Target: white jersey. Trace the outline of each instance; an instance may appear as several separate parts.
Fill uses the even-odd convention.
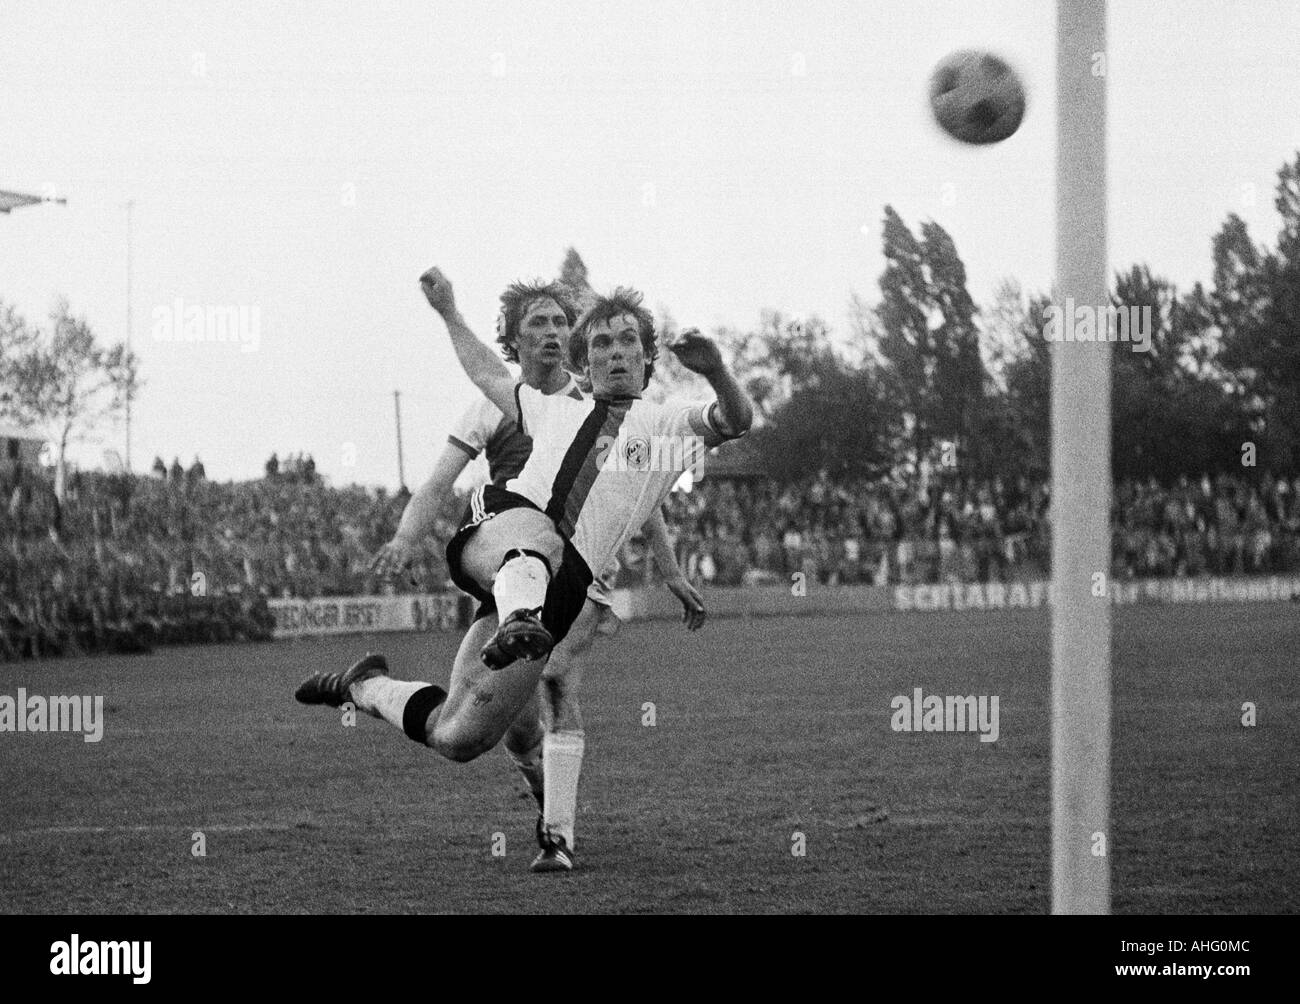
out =
[[[560,533],[570,540],[593,574],[604,570],[630,536],[639,531],[682,474],[723,438],[711,421],[712,403],[651,402],[636,398],[576,400],[562,395],[545,395],[521,383],[515,389],[522,431],[533,439],[533,450],[521,473],[505,487],[525,497],[551,517]]]
[[[531,439],[519,431],[517,423],[509,419],[486,397],[481,397],[464,412],[448,437],[448,442],[463,451],[472,460],[485,451],[489,469],[489,479],[494,484],[503,486],[521,471],[532,449]],[[556,393],[580,399],[583,395],[573,377],[569,375],[568,383]]]

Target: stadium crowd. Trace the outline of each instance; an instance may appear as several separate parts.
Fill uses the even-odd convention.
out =
[[[242,483],[210,483],[197,460],[189,470],[156,462],[153,477],[78,472],[70,477],[64,502],[57,503],[46,474],[15,469],[1,478],[0,660],[61,653],[143,650],[160,643],[269,637],[273,624],[265,599],[441,589],[449,585],[442,548],[433,541],[408,582],[379,582],[367,569],[372,554],[396,529],[408,493],[322,485],[309,458],[268,462],[266,478]],[[1042,578],[1048,572],[1048,486],[1023,480],[970,483],[939,478],[922,487],[863,481],[837,482],[825,474],[784,486],[762,478],[707,479],[668,498],[667,513],[680,563],[692,580],[725,587],[788,580],[794,572],[824,584],[996,581]],[[1124,578],[1300,572],[1300,480],[1219,478],[1117,484],[1112,512],[1114,575]],[[643,543],[636,539],[624,549],[621,585],[647,581],[651,574]],[[444,512],[438,536],[450,536],[463,503],[456,500]]]
[[[863,482],[836,483],[825,474],[785,487],[761,480],[705,481],[691,493],[676,493],[668,499],[669,524],[681,534],[677,549],[690,574],[709,584],[740,585],[787,578],[797,571],[822,584],[1004,581],[1045,577],[1049,571],[1048,485],[1042,482],[931,483],[922,489]],[[1300,479],[1263,478],[1255,482],[1224,476],[1202,477],[1164,486],[1155,481],[1117,483],[1112,508],[1112,575],[1121,578],[1253,574],[1300,571]]]
[[[137,651],[158,643],[268,637],[274,624],[265,602],[268,597],[333,595],[373,592],[380,586],[365,572],[371,553],[394,532],[407,496],[357,488],[327,489],[303,464],[253,482],[221,484],[207,481],[198,462],[187,472],[176,463],[155,477],[89,473],[71,474],[63,504],[57,502],[45,475],[16,469],[0,480],[5,505],[0,506],[0,658],[94,651]],[[433,548],[414,578],[422,588],[441,587],[447,578],[440,549]]]

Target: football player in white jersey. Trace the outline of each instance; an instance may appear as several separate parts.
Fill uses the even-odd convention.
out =
[[[586,606],[562,643],[557,645],[545,667],[538,696],[519,711],[502,742],[539,803],[538,840],[541,849],[532,865],[534,871],[561,871],[571,869],[578,782],[586,742],[578,699],[585,659],[597,633],[613,636],[620,624],[609,603],[616,564],[590,585]],[[405,572],[417,560],[458,475],[482,452],[488,461],[490,483],[503,486],[519,473],[532,449],[532,440],[485,397],[468,407],[450,435],[429,479],[410,498],[394,538],[379,549],[370,567],[385,578]],[[563,285],[513,283],[502,295],[497,339],[506,361],[519,363],[522,382],[544,393],[583,398],[577,382],[563,366],[576,310]],[[648,544],[668,588],[683,602],[683,619],[690,631],[702,626],[706,617],[703,601],[679,568],[659,509],[644,526]],[[483,667],[475,661],[461,667],[481,674]],[[563,837],[563,842],[551,839],[551,832]],[[490,607],[477,616],[494,613]]]
[[[496,744],[534,694],[551,649],[565,637],[585,606],[593,568],[602,570],[661,503],[679,476],[712,446],[745,433],[752,422],[752,406],[711,341],[690,330],[671,349],[687,368],[706,377],[717,400],[687,404],[657,404],[641,400],[657,351],[653,320],[636,293],[624,289],[596,301],[570,335],[570,358],[581,366],[594,387],[592,401],[544,394],[516,380],[496,355],[471,332],[456,307],[451,284],[436,267],[420,277],[426,300],[443,317],[462,368],[483,394],[533,438],[533,450],[521,473],[504,488],[486,484],[472,495],[470,518],[447,546],[448,563],[455,583],[498,611],[471,624],[458,653],[449,691],[423,682],[392,679],[382,656],[366,656],[343,673],[319,679],[312,703],[340,704],[345,701],[402,729],[409,737],[456,761],[468,761]],[[489,668],[486,674],[468,668],[477,659]]]

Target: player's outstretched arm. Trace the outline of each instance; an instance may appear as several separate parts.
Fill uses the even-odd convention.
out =
[[[717,435],[706,435],[706,441],[711,446],[723,441],[743,435],[752,426],[753,414],[752,405],[747,395],[725,365],[716,344],[693,328],[684,331],[670,349],[686,367],[704,377],[715,392],[717,400],[714,419]]]
[[[514,394],[517,381],[494,352],[474,335],[457,309],[451,283],[437,267],[431,267],[420,277],[420,285],[429,304],[440,314],[447,326],[458,360],[473,383],[508,418],[517,419],[518,415]]]
[[[385,578],[406,571],[423,554],[423,541],[434,531],[438,514],[444,502],[451,492],[455,480],[470,460],[464,451],[449,444],[439,457],[429,478],[408,501],[394,537],[377,551],[370,564],[371,571]]]
[[[643,527],[656,566],[665,580],[666,587],[679,599],[683,607],[683,622],[692,632],[704,624],[707,614],[702,597],[686,578],[676,559],[661,509],[657,509]]]

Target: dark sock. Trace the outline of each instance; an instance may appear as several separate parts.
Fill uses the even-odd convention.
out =
[[[447,692],[438,686],[430,685],[416,692],[408,699],[403,712],[403,728],[408,737],[422,745],[426,745],[426,725],[429,715],[447,698]]]

